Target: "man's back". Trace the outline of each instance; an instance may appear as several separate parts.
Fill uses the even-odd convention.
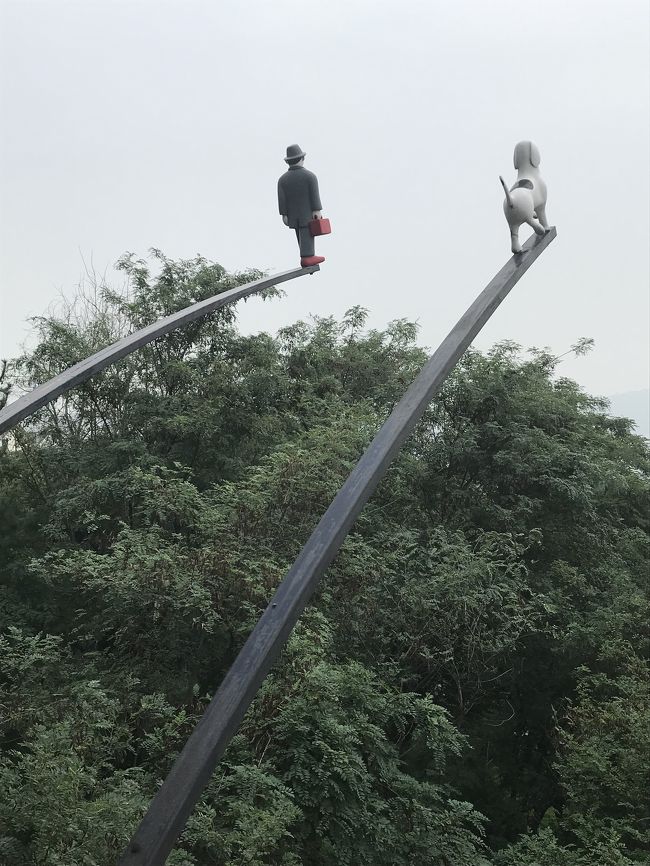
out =
[[[315,174],[301,166],[290,166],[287,172],[282,175],[278,182],[278,200],[280,214],[288,218],[288,225],[293,228],[307,225],[312,218],[314,212],[320,211],[322,207],[319,195],[318,182]]]

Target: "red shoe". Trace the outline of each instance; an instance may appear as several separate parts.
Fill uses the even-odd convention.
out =
[[[319,264],[325,261],[325,258],[321,256],[317,256],[313,255],[315,256],[302,257],[300,261],[302,267],[307,267]]]

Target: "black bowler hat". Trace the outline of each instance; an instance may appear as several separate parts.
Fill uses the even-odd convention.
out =
[[[302,150],[299,145],[294,144],[287,147],[286,152],[285,162],[295,161],[307,155]]]

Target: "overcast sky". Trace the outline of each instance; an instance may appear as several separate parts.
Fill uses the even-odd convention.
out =
[[[143,256],[152,245],[174,258],[200,253],[230,269],[285,270],[297,264],[297,242],[277,214],[276,185],[287,144],[299,143],[308,153],[306,166],[318,174],[325,213],[332,220],[333,234],[318,241],[317,250],[328,258],[319,274],[288,284],[285,299],[241,305],[241,325],[246,331],[271,330],[311,314],[340,316],[353,303],[369,307],[373,327],[401,317],[420,321],[420,343],[434,348],[510,254],[498,174],[513,180],[512,149],[520,138],[537,142],[549,191],[547,214],[559,235],[497,312],[476,343],[483,349],[502,338],[564,352],[581,336],[595,337],[596,349],[585,358],[567,360],[562,369],[595,394],[609,394],[648,387],[648,30],[648,0],[545,0],[539,3],[484,0],[97,0],[0,0],[1,146],[0,165],[0,357],[16,354],[29,331],[28,316],[43,313],[60,292],[72,293],[83,272],[82,257],[119,286],[112,264],[126,249]]]

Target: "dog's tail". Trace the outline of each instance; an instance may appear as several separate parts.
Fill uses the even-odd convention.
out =
[[[508,205],[512,208],[514,206],[510,194],[510,192],[502,176],[499,176],[499,179],[503,187]]]

